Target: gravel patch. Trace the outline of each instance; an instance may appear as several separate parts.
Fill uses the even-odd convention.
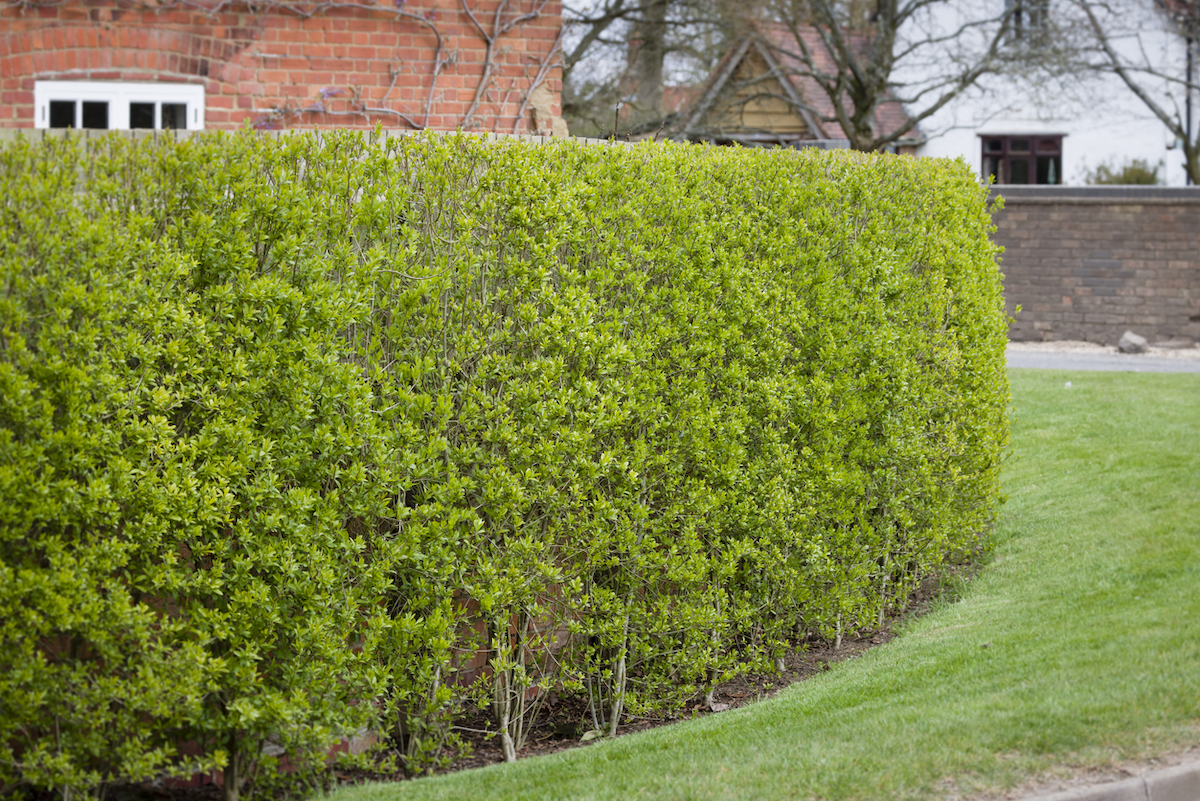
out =
[[[1008,352],[1013,353],[1064,353],[1084,355],[1121,355],[1116,346],[1109,346],[1081,341],[1057,341],[1053,342],[1008,342]],[[1163,348],[1151,345],[1147,353],[1130,357],[1135,358],[1147,357],[1177,359],[1200,360],[1200,347]]]

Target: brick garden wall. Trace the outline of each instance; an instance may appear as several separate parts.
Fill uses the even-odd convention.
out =
[[[1112,345],[1128,329],[1152,341],[1200,341],[1200,188],[1122,187],[1000,187],[993,191],[1005,198],[1005,208],[993,216],[997,229],[993,239],[1006,249],[1001,261],[1009,313],[1023,308],[1010,329],[1010,339],[1017,341],[1080,340]]]
[[[348,127],[420,127],[507,132],[550,132],[559,113],[560,77],[557,48],[561,27],[561,0],[340,0],[302,5],[290,0],[259,0],[249,3],[220,0],[65,0],[28,0],[20,4],[0,1],[0,127],[33,128],[35,79],[151,81],[203,83],[206,91],[206,128],[231,129],[248,123],[267,128],[343,126]]]

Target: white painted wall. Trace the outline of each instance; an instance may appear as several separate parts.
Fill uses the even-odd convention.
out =
[[[1041,82],[1031,87],[1018,79],[993,76],[924,122],[920,128],[929,141],[918,149],[918,156],[963,157],[978,174],[981,170],[980,134],[1063,133],[1063,184],[1084,185],[1086,172],[1104,162],[1118,168],[1134,158],[1163,164],[1158,176],[1169,186],[1185,185],[1182,156],[1166,128],[1116,76],[1081,73],[1075,77]],[[1117,0],[1119,16],[1128,25],[1114,43],[1129,60],[1148,60],[1149,65],[1184,78],[1184,40],[1168,30],[1151,5],[1155,0]],[[1169,110],[1175,108],[1164,81],[1147,77],[1146,84]],[[1058,0],[1052,11],[1070,20],[1072,9],[1069,0]],[[1183,109],[1183,88],[1176,88],[1174,101]],[[998,5],[993,14],[1003,9],[1003,0],[984,0]],[[950,6],[942,6],[946,15],[954,12]],[[1079,25],[1074,30],[1082,35],[1084,29]],[[1200,96],[1195,97],[1195,106],[1200,107]]]

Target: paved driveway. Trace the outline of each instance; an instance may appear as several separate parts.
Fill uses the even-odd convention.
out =
[[[1186,351],[1172,351],[1133,355],[1123,354],[1110,349],[1076,343],[1011,343],[1007,351],[1008,367],[1045,369],[1147,372],[1177,372],[1200,373],[1200,349],[1190,349]]]

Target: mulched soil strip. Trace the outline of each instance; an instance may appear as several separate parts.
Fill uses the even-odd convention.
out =
[[[810,640],[806,651],[794,652],[785,657],[785,672],[742,676],[717,686],[714,692],[714,706],[719,712],[712,711],[705,705],[702,691],[680,714],[655,718],[634,719],[622,724],[616,733],[618,737],[655,728],[682,720],[716,714],[774,696],[784,688],[830,669],[832,664],[854,658],[869,648],[885,643],[895,637],[889,627],[864,637],[844,638],[840,650],[835,650],[832,641]],[[524,748],[518,753],[518,758],[546,755],[577,747],[585,747],[598,740],[580,741],[582,722],[586,720],[588,708],[586,698],[563,698],[544,709]],[[499,737],[489,738],[478,731],[488,726],[490,717],[481,715],[463,720],[462,727],[476,730],[460,732],[470,746],[470,753],[433,773],[445,773],[504,762]],[[345,777],[345,780],[405,780],[404,774]]]
[[[743,675],[715,687],[714,704],[722,712],[713,712],[704,703],[704,692],[699,692],[687,709],[674,716],[630,720],[621,725],[617,733],[618,737],[701,716],[716,714],[774,696],[787,687],[829,670],[836,663],[856,658],[868,649],[887,643],[896,636],[892,627],[897,621],[926,614],[941,594],[947,576],[970,577],[980,566],[975,563],[946,566],[941,575],[928,577],[910,597],[905,611],[887,619],[882,629],[862,636],[844,637],[839,650],[832,640],[811,637],[802,644],[802,648],[785,656],[785,670],[780,673]],[[581,722],[587,718],[587,699],[566,697],[543,709],[537,722],[518,758],[546,755],[578,747],[585,747],[597,741],[581,741]],[[459,721],[459,733],[468,745],[467,753],[432,772],[438,774],[483,767],[504,762],[499,737],[489,737],[481,731],[490,728],[490,717],[482,712]],[[401,773],[356,772],[339,772],[338,779],[343,784],[383,781],[405,781],[414,778]],[[194,801],[188,798],[171,801]]]

